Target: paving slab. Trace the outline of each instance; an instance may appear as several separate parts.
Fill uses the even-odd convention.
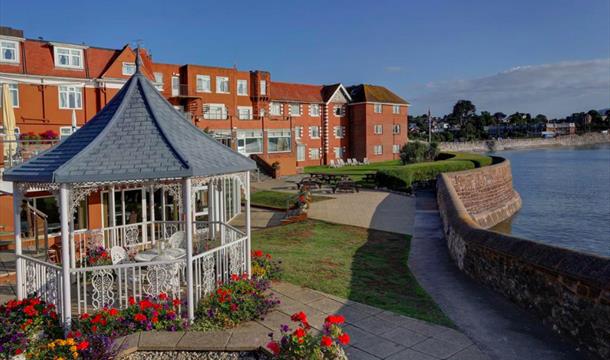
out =
[[[391,356],[386,359],[390,360],[438,360],[438,358],[419,352],[412,349],[406,349],[402,351]]]
[[[399,352],[405,349],[405,347],[394,342],[385,339],[379,336],[375,335],[370,335],[352,346],[379,358],[383,359],[391,355]]]
[[[398,327],[381,335],[384,338],[392,341],[406,347],[411,347],[428,339],[429,337],[426,336],[401,327]]]
[[[355,322],[354,325],[371,333],[376,335],[380,335],[395,329],[399,327],[399,325],[375,316],[374,315],[360,320]]]
[[[171,332],[161,331],[163,332],[153,331],[147,331],[145,332],[141,332],[138,344],[138,350],[170,350],[175,349],[178,343],[185,334],[183,331]]]
[[[463,345],[459,345],[451,343],[441,340],[433,338],[428,338],[428,339],[411,347],[415,350],[432,356],[438,358],[445,359],[466,348],[467,346]]]
[[[201,332],[191,331],[185,333],[183,337],[178,342],[175,347],[175,350],[182,350],[186,351],[193,350],[197,350],[203,347],[212,351],[218,351],[225,350],[227,344],[230,338],[232,333],[228,331]]]
[[[379,358],[375,356],[365,352],[359,349],[352,346],[353,347],[349,347],[345,350],[346,354],[350,360],[379,360]]]
[[[265,346],[270,340],[269,334],[270,332],[268,328],[256,322],[248,322],[234,329],[226,346],[226,351],[244,351],[253,350]],[[279,331],[279,329],[275,331]]]

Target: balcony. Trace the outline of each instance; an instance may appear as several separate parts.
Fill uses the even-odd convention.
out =
[[[5,140],[0,136],[0,193],[12,193],[12,183],[3,180],[3,174],[4,170],[20,164],[55,145],[59,141],[58,139],[46,140]]]

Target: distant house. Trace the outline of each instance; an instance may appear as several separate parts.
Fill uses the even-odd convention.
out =
[[[547,122],[546,125],[546,132],[552,132],[556,135],[572,135],[576,133],[576,126],[574,122]]]

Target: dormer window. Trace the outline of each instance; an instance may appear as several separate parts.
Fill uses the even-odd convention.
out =
[[[0,39],[0,62],[4,62],[19,63],[19,42],[15,41]]]
[[[79,49],[60,47],[55,47],[55,65],[58,67],[81,69],[83,68],[83,50]]]
[[[122,74],[125,75],[130,76],[134,74],[135,74],[136,68],[135,63],[127,62],[123,62],[122,65]]]

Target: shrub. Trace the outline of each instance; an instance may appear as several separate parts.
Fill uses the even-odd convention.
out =
[[[46,140],[51,140],[56,139],[60,136],[59,135],[56,131],[52,130],[48,130],[39,134],[40,138]]]
[[[223,328],[231,328],[242,322],[257,319],[268,313],[272,308],[279,304],[278,300],[268,293],[269,285],[269,281],[262,278],[256,278],[249,279],[245,274],[241,276],[233,274],[229,282],[219,287],[212,293],[202,300],[197,309],[196,317],[197,319],[194,326],[196,330],[205,330]]]
[[[254,250],[252,253],[252,276],[254,277],[271,280],[276,280],[280,278],[281,272],[280,261],[273,260],[271,255],[267,253],[266,254],[259,250]]]
[[[417,163],[427,161],[431,161],[435,159],[439,153],[439,149],[438,144],[434,142],[428,143],[417,141],[411,141],[406,144],[401,148],[400,153],[401,163],[406,164]]]
[[[55,338],[60,336],[62,332],[58,317],[53,304],[48,304],[36,297],[30,297],[23,300],[12,300],[0,306],[0,354],[5,358],[23,353],[28,348],[38,341],[43,341],[47,338]]]
[[[290,319],[298,324],[294,330],[287,325],[282,325],[280,329],[282,336],[279,341],[274,340],[273,334],[270,334],[271,341],[267,344],[267,348],[272,352],[275,358],[288,360],[305,359],[319,360],[330,359],[348,359],[342,347],[348,345],[350,340],[349,335],[342,330],[341,326],[345,320],[343,316],[339,315],[329,315],[325,320],[322,333],[313,336],[310,332],[310,327],[305,313],[300,312],[292,315]]]
[[[107,250],[102,246],[96,246],[87,248],[87,252],[85,261],[87,266],[96,266],[111,265],[112,261],[111,257]]]
[[[379,186],[399,190],[410,189],[414,183],[434,180],[440,173],[447,172],[465,170],[475,168],[475,164],[471,161],[461,160],[445,160],[439,161],[414,164],[388,169],[383,169],[377,172],[376,181]]]
[[[84,352],[91,346],[87,340],[78,340],[72,337],[68,337],[67,339],[56,339],[47,343],[40,344],[36,347],[28,350],[27,357],[29,359],[66,359],[64,360],[73,359],[77,359],[84,356]]]

